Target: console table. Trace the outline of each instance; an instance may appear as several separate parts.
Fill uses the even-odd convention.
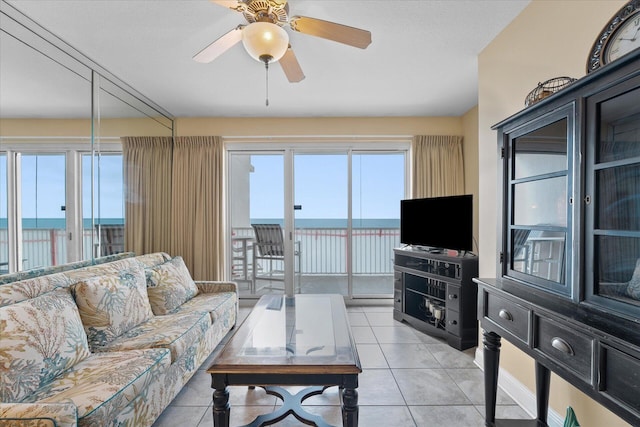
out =
[[[606,332],[610,318],[606,315],[582,310],[576,311],[572,304],[553,301],[541,293],[531,289],[522,293],[521,286],[503,279],[475,279],[478,285],[478,315],[483,330],[486,426],[547,427],[550,371],[555,373],[592,398],[616,413],[632,425],[640,425],[640,397],[638,379],[640,371],[640,348],[625,340],[613,336]],[[505,339],[530,356],[535,360],[536,380],[537,418],[526,423],[521,420],[495,420],[495,411],[501,339]],[[622,326],[627,328],[627,334],[631,341],[637,341],[639,334],[633,326],[625,322]]]

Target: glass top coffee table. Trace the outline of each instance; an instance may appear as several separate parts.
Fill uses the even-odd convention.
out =
[[[228,385],[259,386],[283,400],[283,405],[273,413],[259,416],[247,426],[269,425],[281,420],[291,414],[304,423],[324,427],[329,425],[320,417],[306,412],[301,405],[306,398],[322,393],[329,386],[339,386],[342,406],[343,427],[356,427],[358,423],[358,375],[362,370],[348,320],[344,299],[341,295],[320,295],[305,294],[292,297],[278,295],[266,295],[261,298],[245,321],[227,343],[207,371],[212,377],[214,427],[228,427],[230,412]],[[294,395],[280,386],[312,386]]]

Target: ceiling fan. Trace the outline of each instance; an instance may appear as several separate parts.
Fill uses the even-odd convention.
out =
[[[209,63],[241,41],[249,54],[255,59],[264,63],[267,68],[269,63],[279,61],[287,78],[291,82],[298,82],[304,79],[304,74],[291,47],[288,34],[282,27],[288,24],[290,28],[294,31],[327,39],[337,42],[364,49],[371,43],[371,33],[368,31],[336,23],[303,16],[297,16],[289,17],[289,6],[287,0],[210,0],[211,2],[243,14],[248,23],[239,25],[225,34],[203,49],[192,58],[197,62]]]

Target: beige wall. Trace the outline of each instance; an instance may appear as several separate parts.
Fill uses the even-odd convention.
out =
[[[484,277],[495,277],[496,229],[497,162],[496,143],[496,133],[490,129],[492,125],[522,109],[526,95],[540,82],[558,76],[583,77],[586,73],[586,62],[590,48],[601,30],[617,10],[627,2],[623,0],[595,1],[569,0],[533,0],[531,4],[497,37],[481,53],[478,60],[479,74],[478,139],[480,214],[480,275]],[[567,406],[575,408],[581,427],[611,427],[629,425],[556,376],[552,375],[550,406],[560,414],[564,414]],[[534,391],[533,366],[531,358],[504,342],[501,357],[501,366],[529,388]]]
[[[90,120],[74,119],[2,119],[0,122],[0,136],[5,137],[85,137],[89,138],[91,133],[91,124]]]
[[[479,172],[478,157],[479,152],[478,147],[478,107],[476,106],[467,112],[462,118],[463,134],[464,138],[463,143],[464,168],[465,176],[465,194],[473,194],[474,198],[473,208],[474,212],[473,231],[474,229],[474,252],[478,253],[478,249],[476,246],[478,241],[479,219],[479,185],[478,176]]]
[[[0,137],[19,137],[48,138],[69,137],[90,138],[91,132],[91,120],[87,119],[0,119]],[[130,119],[104,119],[100,120],[99,137],[116,138],[123,136],[172,136],[169,129],[148,118],[132,118]]]
[[[463,131],[461,118],[455,117],[401,117],[393,118],[378,117],[374,118],[181,118],[176,121],[176,135],[180,136],[211,135],[234,136],[320,136],[343,135],[406,135],[424,134],[437,135],[461,135]]]

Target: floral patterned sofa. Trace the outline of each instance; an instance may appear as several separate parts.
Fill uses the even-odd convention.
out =
[[[236,283],[231,282],[194,282],[181,257],[171,257],[163,252],[138,256],[128,253],[102,259],[0,276],[0,426],[150,426],[235,324],[238,304]]]

